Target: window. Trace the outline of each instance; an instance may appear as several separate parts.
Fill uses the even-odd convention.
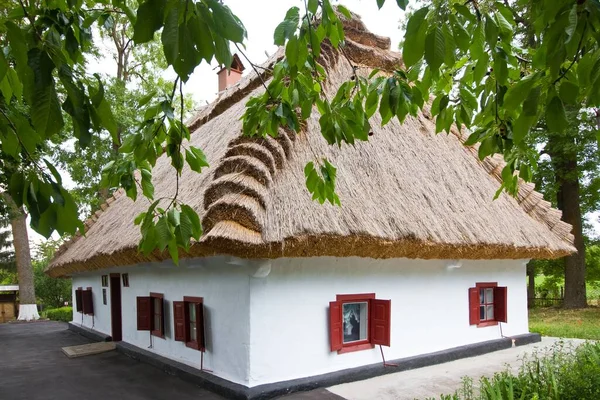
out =
[[[76,311],[79,312],[83,312],[83,304],[82,295],[83,291],[82,287],[78,287],[75,292],[75,299]]]
[[[102,283],[102,287],[107,287],[109,286],[108,279],[108,275],[102,275],[101,277]]]
[[[507,322],[507,288],[498,286],[496,282],[490,282],[486,283],[477,283],[475,288],[469,288],[469,319],[470,325],[476,325],[480,327],[496,325],[500,322]]]
[[[106,305],[107,305],[107,291],[104,287],[102,290],[103,304]]]
[[[198,350],[205,351],[204,320],[203,298],[199,297],[191,297],[185,296],[183,301],[179,301],[173,302],[174,316],[174,326],[175,340],[185,342],[186,346]]]
[[[164,338],[164,295],[156,293],[150,293],[150,297],[152,298],[152,326],[151,333],[152,335]]]
[[[88,287],[87,289],[82,291],[82,312],[87,315],[92,315],[94,314],[93,305],[92,288]]]
[[[148,331],[154,336],[164,338],[164,295],[157,293],[150,293],[150,296],[145,296],[137,297],[136,301],[137,305],[137,330]]]
[[[122,277],[123,287],[129,287],[129,283],[128,274],[126,273],[121,275],[123,276]]]
[[[368,294],[346,295],[336,295],[336,301],[330,303],[329,313],[330,323],[330,337],[331,351],[342,353],[373,348],[376,344],[390,346],[391,300],[377,300],[374,293]]]

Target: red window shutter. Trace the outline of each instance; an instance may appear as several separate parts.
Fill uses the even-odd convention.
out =
[[[329,318],[330,340],[330,347],[332,352],[334,351],[341,350],[343,346],[343,332],[342,303],[335,301],[330,303],[329,310]]]
[[[185,306],[185,302],[181,301],[173,301],[174,337],[174,341],[181,341],[185,342],[186,338],[186,329]]]
[[[81,312],[83,311],[83,307],[82,292],[83,292],[82,288],[78,288],[77,290],[76,288],[75,295],[76,310],[77,312]]]
[[[480,323],[480,303],[479,288],[469,288],[469,321],[470,325],[476,325]]]
[[[150,331],[151,329],[152,314],[151,301],[151,297],[146,297],[142,296],[136,298],[137,306],[137,330],[144,331]]]
[[[204,327],[205,329],[204,322],[204,310],[203,303],[199,303],[197,306],[197,324],[198,340],[199,350],[201,351],[205,351],[205,334]]]
[[[89,288],[83,291],[82,290],[82,295],[83,313],[89,315],[94,315],[93,306],[92,290]]]
[[[496,321],[507,323],[507,287],[494,287],[494,309],[495,317]]]
[[[370,311],[371,315],[370,319],[371,343],[375,345],[381,345],[390,346],[391,326],[391,300],[385,300],[373,299],[371,302],[371,309]]]

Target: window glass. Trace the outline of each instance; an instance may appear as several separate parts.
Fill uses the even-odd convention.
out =
[[[493,298],[494,290],[493,288],[486,288],[485,290],[486,304],[489,304],[494,302]]]
[[[364,340],[367,340],[368,336],[367,334],[368,330],[368,302],[357,302],[353,303],[343,303],[343,343],[347,343]]]
[[[190,303],[188,304],[189,312],[189,323],[190,341],[196,341],[197,339],[196,315],[196,304],[194,303]]]
[[[487,305],[486,308],[486,319],[489,320],[494,320],[494,306],[492,305]]]

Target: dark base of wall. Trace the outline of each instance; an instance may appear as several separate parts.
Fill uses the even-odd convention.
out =
[[[169,374],[177,376],[230,399],[257,400],[269,399],[295,392],[306,391],[370,378],[386,374],[428,366],[480,355],[495,351],[511,348],[513,343],[517,346],[524,345],[541,341],[541,336],[536,333],[525,334],[457,347],[437,352],[388,361],[398,366],[384,367],[382,363],[368,365],[315,376],[262,385],[250,388],[231,382],[195,368],[164,357],[124,342],[117,342],[117,350],[126,355],[140,361],[154,366]],[[82,331],[86,333],[93,332],[87,328],[82,328],[69,323],[69,328],[85,335]],[[107,336],[99,334],[98,338]]]
[[[99,332],[72,322],[68,322],[68,329],[78,333],[83,336],[95,341],[103,342],[112,341],[112,337],[108,335]]]

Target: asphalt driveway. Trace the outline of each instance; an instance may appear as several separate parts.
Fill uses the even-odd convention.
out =
[[[0,399],[13,400],[35,400],[50,399],[77,400],[81,399],[92,400],[119,399],[130,400],[155,399],[159,400],[170,399],[220,400],[222,397],[178,378],[167,374],[156,368],[139,362],[115,351],[87,357],[69,359],[61,352],[61,347],[89,343],[89,340],[67,329],[66,324],[57,322],[36,322],[34,323],[20,323],[0,324]]]

